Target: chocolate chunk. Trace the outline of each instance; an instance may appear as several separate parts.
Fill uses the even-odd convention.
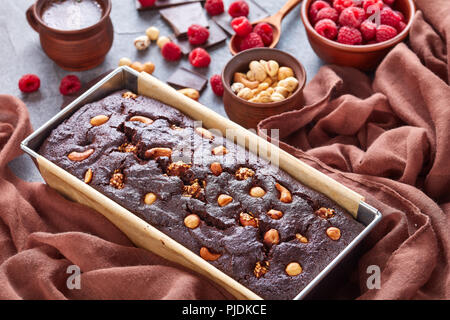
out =
[[[136,6],[137,10],[149,10],[158,9],[179,5],[195,2],[201,2],[205,0],[157,0],[153,6],[151,6],[143,7],[138,0],[136,0]]]
[[[177,37],[186,36],[188,28],[194,23],[208,28],[208,22],[205,14],[201,4],[197,2],[198,3],[193,3],[182,5],[160,10],[160,14],[169,24],[172,28],[176,36]]]
[[[262,7],[253,0],[246,0],[249,6],[249,14],[248,18],[250,22],[254,22],[260,20],[269,16],[268,12]],[[230,24],[232,19],[232,18],[226,11],[220,15],[214,16],[212,18],[221,28],[229,34],[232,35],[235,33]],[[228,7],[232,1],[225,1],[225,7]]]
[[[195,89],[199,91],[203,90],[208,80],[207,78],[200,74],[187,69],[181,67],[174,72],[170,77],[167,82],[171,85],[180,88],[191,88]]]
[[[204,48],[208,48],[213,46],[226,40],[227,39],[227,35],[214,21],[210,20],[209,23],[209,30],[210,34],[208,39],[206,43],[200,46],[200,47]],[[187,55],[195,48],[199,46],[194,46],[190,44],[187,38],[177,38],[174,36],[170,36],[174,43],[178,44],[183,54]]]

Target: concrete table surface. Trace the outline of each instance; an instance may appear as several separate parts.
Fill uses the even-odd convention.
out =
[[[146,28],[153,25],[159,28],[162,36],[172,34],[171,28],[159,15],[158,11],[151,11],[139,12],[135,9],[135,0],[112,0],[112,11],[111,16],[114,27],[114,43],[104,62],[99,66],[88,71],[80,72],[69,72],[62,69],[46,56],[41,48],[38,35],[28,24],[25,17],[25,11],[34,2],[29,0],[0,0],[2,7],[0,11],[0,93],[15,95],[24,101],[28,108],[33,128],[37,129],[59,111],[65,100],[59,92],[59,82],[66,74],[76,74],[84,84],[97,77],[103,73],[116,67],[121,57],[126,57],[143,62],[150,60],[157,66],[153,75],[164,82],[180,65],[193,70],[186,57],[178,62],[166,62],[162,57],[159,49],[154,42],[149,49],[143,52],[138,52],[133,45],[134,38],[145,33]],[[307,79],[311,80],[322,64],[321,60],[317,57],[310,47],[300,16],[300,4],[285,18],[282,25],[283,31],[282,36],[277,48],[289,52],[302,62],[307,72]],[[212,62],[208,68],[195,69],[209,78],[212,74],[220,73],[225,64],[231,57],[227,45],[228,41],[207,50],[211,54]],[[12,161],[9,165],[13,172],[22,179],[29,181],[43,181],[29,156],[23,155]],[[36,92],[29,94],[22,94],[18,88],[18,81],[22,75],[28,73],[37,74],[41,80],[41,88]],[[226,116],[221,99],[214,95],[209,86],[201,93],[200,102],[222,115]],[[286,0],[257,0],[258,4],[263,5],[270,14],[274,14],[281,8]]]

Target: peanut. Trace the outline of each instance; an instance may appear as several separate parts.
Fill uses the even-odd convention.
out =
[[[219,162],[215,162],[211,164],[210,167],[211,172],[216,176],[219,176],[222,172],[222,168],[220,163]]]
[[[269,229],[264,235],[263,243],[270,247],[271,246],[280,242],[280,239],[278,231],[275,229]]]
[[[219,195],[219,196],[217,201],[219,206],[221,207],[225,206],[233,201],[233,198],[231,196],[223,194]]]
[[[340,229],[335,227],[329,227],[326,231],[327,236],[331,239],[331,240],[336,241],[340,239],[341,235]]]
[[[141,116],[134,116],[130,118],[130,121],[134,121],[139,122],[150,125],[151,124],[153,123],[153,120],[147,117]]]
[[[289,276],[296,276],[302,273],[302,268],[300,264],[296,262],[291,262],[286,266],[285,271]]]
[[[89,168],[86,172],[85,174],[84,181],[87,185],[88,184],[92,181],[93,173],[92,169]]]
[[[194,100],[198,101],[199,97],[200,97],[200,93],[195,89],[191,88],[184,88],[177,91],[188,97]]]
[[[94,153],[94,149],[90,148],[92,149],[87,149],[86,151],[82,152],[78,152],[74,151],[69,154],[68,157],[71,161],[82,161],[86,159],[91,155]]]
[[[279,198],[281,202],[288,203],[292,202],[292,198],[291,194],[289,190],[278,183],[275,184],[276,188],[280,193],[280,198]]]
[[[268,216],[273,219],[276,220],[280,219],[283,215],[283,213],[281,211],[273,209],[272,209],[267,212],[267,214]]]
[[[98,115],[92,118],[91,117],[90,124],[93,126],[99,126],[105,123],[109,120],[109,117],[105,115]]]
[[[204,260],[209,261],[214,261],[220,258],[221,254],[216,253],[212,253],[208,248],[204,247],[203,246],[200,250],[200,255]]]
[[[250,189],[250,194],[252,197],[256,197],[258,198],[262,197],[266,194],[265,190],[260,187],[254,187]]]
[[[201,137],[212,140],[214,138],[212,134],[209,130],[206,129],[201,127],[197,127],[195,130],[195,132],[201,136]]]
[[[157,196],[153,193],[147,193],[144,198],[144,203],[148,205],[150,205],[154,203],[157,199]]]
[[[158,147],[156,148],[152,148],[146,151],[145,153],[145,157],[148,159],[156,159],[160,157],[171,157],[172,153],[172,151],[170,148],[166,148]]]
[[[198,215],[194,214],[189,214],[191,215],[186,216],[184,220],[184,224],[187,228],[192,229],[194,229],[198,227],[200,223],[200,219]]]

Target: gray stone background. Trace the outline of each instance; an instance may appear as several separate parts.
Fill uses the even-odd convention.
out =
[[[159,28],[162,35],[170,35],[172,31],[168,25],[159,15],[158,11],[151,11],[139,12],[135,9],[135,0],[112,0],[112,11],[111,16],[114,27],[114,43],[103,64],[91,70],[82,72],[69,72],[62,69],[46,56],[41,48],[38,35],[28,24],[25,17],[25,11],[35,1],[25,0],[0,0],[0,94],[8,94],[16,96],[23,100],[28,108],[33,128],[37,129],[59,111],[65,101],[63,96],[59,93],[59,82],[66,74],[76,74],[84,84],[97,77],[108,70],[115,68],[120,58],[125,56],[143,62],[150,60],[157,66],[154,75],[164,82],[180,65],[193,70],[186,57],[178,62],[166,62],[162,57],[159,49],[154,42],[149,49],[143,52],[138,52],[133,45],[133,41],[136,36],[143,34],[148,27],[153,25]],[[304,64],[307,74],[307,79],[311,80],[322,64],[321,60],[317,57],[310,47],[300,16],[300,4],[283,19],[283,32],[280,42],[277,47],[292,54]],[[225,64],[231,57],[225,42],[207,50],[212,56],[212,64],[207,68],[195,70],[208,77],[221,72]],[[10,163],[10,167],[17,176],[28,181],[42,181],[41,177],[28,155],[23,155]],[[36,92],[29,94],[22,94],[18,88],[18,81],[22,75],[28,73],[37,74],[41,80],[41,88]],[[226,116],[221,99],[215,96],[209,86],[201,94],[200,102],[222,115]],[[257,0],[271,15],[278,11],[286,0]]]

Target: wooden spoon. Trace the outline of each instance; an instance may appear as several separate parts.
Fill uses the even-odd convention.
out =
[[[257,23],[265,22],[271,25],[273,29],[273,43],[268,47],[273,48],[278,44],[281,34],[281,23],[283,19],[293,8],[299,4],[303,0],[289,0],[277,13],[271,16],[257,21],[252,23],[253,28]],[[239,52],[236,35],[233,35],[229,43],[229,48],[230,52],[234,55]]]

